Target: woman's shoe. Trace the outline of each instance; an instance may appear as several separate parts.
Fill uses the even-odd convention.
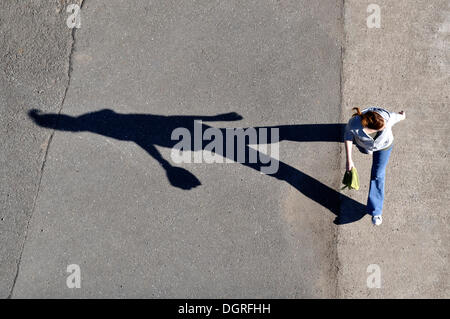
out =
[[[382,216],[380,215],[376,216],[373,216],[372,219],[373,224],[378,226],[382,224]]]

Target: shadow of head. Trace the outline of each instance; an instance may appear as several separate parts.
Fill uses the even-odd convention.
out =
[[[54,128],[58,119],[58,114],[43,114],[40,110],[36,109],[32,109],[28,111],[28,116],[32,119],[34,123],[42,127],[50,128]]]
[[[80,121],[79,121],[77,117],[73,117],[68,115],[55,113],[44,113],[36,109],[32,109],[28,112],[28,116],[32,119],[32,121],[36,124],[41,127],[56,129],[64,131],[71,131],[78,132],[84,130],[86,126]]]

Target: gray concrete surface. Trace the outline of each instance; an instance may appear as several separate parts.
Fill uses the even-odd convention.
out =
[[[0,12],[1,56],[1,210],[0,292],[2,297],[24,298],[149,297],[288,297],[374,297],[449,297],[448,248],[448,174],[445,166],[448,152],[448,91],[449,61],[448,50],[449,14],[448,1],[378,1],[382,9],[382,29],[366,29],[367,1],[253,1],[83,1],[81,28],[73,32],[65,26],[66,15],[62,1],[7,2]],[[375,229],[368,216],[351,224],[334,226],[335,214],[289,184],[239,164],[182,164],[202,182],[200,186],[186,192],[171,185],[162,167],[137,144],[87,132],[74,133],[41,128],[27,119],[26,112],[32,108],[75,116],[107,108],[116,112],[167,115],[212,115],[235,111],[244,117],[238,122],[208,122],[215,127],[234,127],[337,123],[347,121],[351,107],[375,104],[407,112],[407,120],[395,127],[396,144],[388,171],[384,225]],[[281,141],[280,160],[294,168],[302,182],[301,172],[338,191],[343,172],[343,146],[338,143]],[[343,193],[365,204],[370,159],[354,152],[363,187],[360,191]],[[70,289],[66,285],[66,266],[77,263],[81,268],[81,289]],[[382,289],[367,289],[367,265],[379,264],[382,276]],[[156,146],[163,156],[170,161],[170,149]]]
[[[300,297],[333,296],[336,288],[333,214],[283,182],[238,164],[187,164],[183,166],[196,176],[203,185],[188,191],[172,187],[158,163],[135,144],[85,132],[74,133],[56,131],[49,150],[39,193],[13,294],[14,298],[41,297]],[[339,122],[341,49],[341,7],[334,0],[312,4],[308,1],[275,2],[271,1],[224,2],[220,1],[160,1],[149,3],[138,1],[85,1],[82,13],[82,26],[75,34],[71,80],[62,112],[73,116],[109,107],[118,113],[147,113],[163,115],[211,115],[235,111],[244,117],[240,122],[210,123],[218,127],[332,123]],[[339,148],[338,143],[300,143],[287,141],[280,144],[280,160],[329,185],[338,186],[341,173],[337,171]],[[73,263],[81,266],[82,289],[66,288],[66,266]],[[169,149],[159,148],[164,157],[170,160]]]
[[[450,1],[375,1],[381,7],[381,29],[368,29],[365,21],[367,5],[374,1],[349,0],[345,2],[345,29],[346,33],[343,82],[343,119],[350,116],[352,106],[378,105],[393,111],[406,110],[407,119],[394,127],[395,142],[387,171],[386,194],[382,226],[376,229],[371,225],[369,215],[362,222],[340,226],[338,240],[338,254],[341,267],[339,273],[339,296],[345,298],[359,297],[380,298],[450,298],[449,247],[450,239],[449,235],[448,196],[449,181],[448,160],[450,126],[448,113],[450,86]],[[355,164],[361,176],[362,190],[357,192],[346,192],[365,204],[368,189],[371,158],[356,152]],[[381,289],[368,289],[366,284],[367,268],[371,264],[379,265],[381,272]]]
[[[55,112],[60,108],[68,82],[69,55],[71,50],[71,32],[63,23],[65,17],[62,4],[45,1],[1,1],[0,6],[0,179],[0,297],[5,298],[9,296],[14,282],[26,234],[27,227],[37,193],[43,162],[51,132],[38,127],[28,119],[27,112],[32,107]]]

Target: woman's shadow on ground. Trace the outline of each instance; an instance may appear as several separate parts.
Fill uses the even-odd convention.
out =
[[[194,121],[236,121],[243,118],[237,113],[229,113],[212,116],[168,116],[149,114],[121,114],[109,109],[105,109],[73,117],[68,115],[51,113],[46,114],[34,109],[29,111],[28,115],[37,125],[62,131],[77,132],[90,132],[120,140],[134,142],[141,147],[165,169],[169,182],[175,187],[187,190],[196,187],[202,183],[191,173],[183,168],[174,166],[162,156],[154,145],[172,148],[179,142],[171,139],[172,132],[178,128],[186,128],[194,137]],[[279,169],[274,173],[268,175],[290,184],[303,194],[326,208],[336,215],[335,224],[347,224],[361,219],[366,213],[366,206],[331,188],[310,176],[289,165],[279,161]],[[270,136],[270,128],[279,128],[279,141],[285,140],[303,142],[343,142],[343,133],[345,124],[301,124],[299,125],[286,125],[266,127]],[[267,165],[260,162],[250,163],[248,157],[250,151],[256,152],[248,146],[248,139],[244,146],[246,159],[242,164],[258,171]],[[205,143],[198,145],[191,143],[191,150],[196,151],[201,150],[205,147]],[[202,132],[211,127],[202,123],[201,128]],[[220,128],[221,131],[225,137],[225,128]],[[227,153],[223,150],[221,156],[226,157]],[[261,127],[256,127],[257,133]],[[267,156],[258,152],[258,155]],[[271,140],[269,135],[267,141]]]

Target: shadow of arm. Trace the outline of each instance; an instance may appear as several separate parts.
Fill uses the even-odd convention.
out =
[[[167,160],[163,158],[161,154],[153,144],[142,142],[136,142],[141,147],[152,157],[165,169],[167,177],[171,185],[184,190],[188,190],[196,187],[202,184],[193,174],[186,170],[180,167],[176,167],[171,165]]]
[[[212,121],[237,121],[243,119],[243,117],[237,113],[235,112],[231,112],[229,113],[225,113],[212,116],[188,116],[193,120]]]

